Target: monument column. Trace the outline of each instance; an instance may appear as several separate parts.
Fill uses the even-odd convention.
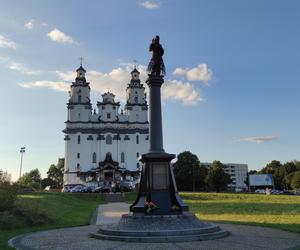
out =
[[[162,58],[164,51],[159,42],[159,38],[157,35],[156,38],[152,40],[149,50],[154,52],[148,67],[148,78],[146,82],[149,87],[149,104],[150,110],[149,114],[150,118],[150,129],[149,133],[150,141],[150,148],[148,154],[143,154],[141,160],[143,164],[141,176],[140,189],[136,201],[130,206],[130,210],[135,214],[144,214],[148,204],[150,203],[155,205],[155,209],[151,210],[151,215],[164,215],[180,213],[188,211],[188,207],[183,203],[178,194],[175,180],[171,164],[171,160],[177,157],[173,154],[169,154],[164,151],[163,146],[162,118],[161,105],[161,87],[164,82],[163,75],[164,77],[165,71],[164,64]],[[177,207],[176,211],[174,211],[173,207]]]
[[[149,153],[160,153],[164,152],[163,145],[162,119],[161,106],[161,87],[164,81],[162,76],[155,76],[149,75],[149,77],[146,81],[149,87],[150,91],[149,95],[150,111],[149,113],[150,119],[149,118],[150,124],[150,148]]]

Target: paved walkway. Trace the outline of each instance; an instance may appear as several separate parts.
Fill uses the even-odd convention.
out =
[[[38,232],[19,236],[10,241],[18,249],[28,250],[39,249],[48,250],[52,249],[61,250],[77,250],[81,249],[102,250],[116,249],[121,250],[147,249],[164,250],[181,250],[186,249],[213,250],[217,249],[228,250],[244,250],[289,249],[300,249],[300,235],[283,231],[267,228],[258,227],[227,224],[218,224],[225,230],[230,231],[230,236],[222,239],[196,242],[166,243],[132,243],[100,240],[89,238],[89,233],[97,231],[98,226],[96,225],[61,229]],[[122,203],[112,203],[99,206],[98,213],[97,224],[102,223],[107,223],[116,222],[121,215],[128,212],[128,204]]]
[[[110,203],[102,205],[99,206],[97,212],[98,214],[96,222],[96,225],[104,224],[117,223],[122,215],[128,213],[129,205],[123,202],[113,202],[115,203]]]

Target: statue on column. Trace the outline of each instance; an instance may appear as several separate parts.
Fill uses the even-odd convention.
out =
[[[149,63],[147,70],[148,74],[154,76],[164,76],[165,74],[165,66],[162,57],[164,53],[164,49],[163,48],[159,42],[159,36],[155,36],[157,37],[153,38],[149,48],[150,53],[152,50],[152,57]]]

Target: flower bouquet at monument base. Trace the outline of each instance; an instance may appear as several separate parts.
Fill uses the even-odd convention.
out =
[[[147,214],[148,214],[157,209],[159,209],[159,207],[151,201],[149,202],[145,202],[144,209]]]

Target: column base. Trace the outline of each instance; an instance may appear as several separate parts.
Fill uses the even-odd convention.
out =
[[[170,161],[176,157],[175,155],[162,152],[156,153],[150,153],[142,155],[143,168],[141,177],[140,188],[136,201],[130,206],[130,210],[133,214],[148,215],[176,215],[188,211],[188,206],[184,204],[180,197],[179,197],[174,176],[172,167]]]

